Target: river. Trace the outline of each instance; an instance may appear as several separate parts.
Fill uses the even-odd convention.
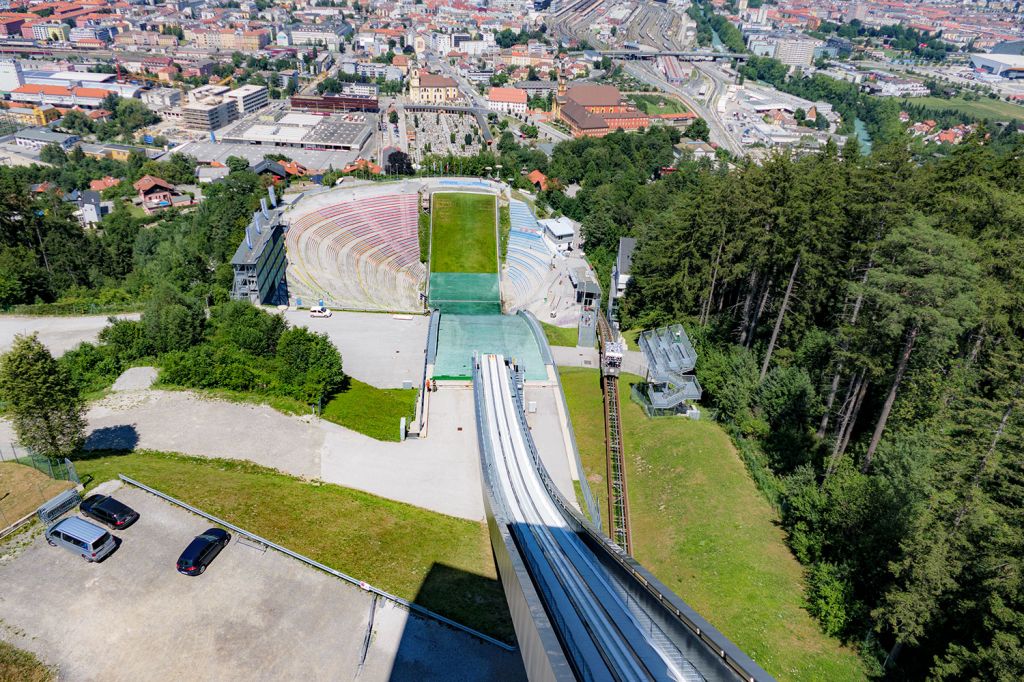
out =
[[[854,132],[859,143],[861,153],[866,155],[871,153],[872,147],[872,142],[865,125],[861,119],[855,117],[854,124]]]

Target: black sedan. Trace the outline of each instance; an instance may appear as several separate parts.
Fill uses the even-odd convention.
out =
[[[115,530],[122,530],[134,523],[139,517],[138,513],[126,505],[109,496],[97,495],[92,495],[80,502],[80,510],[83,515],[96,520]]]
[[[202,574],[206,568],[230,541],[230,534],[219,528],[210,528],[202,534],[196,537],[186,548],[180,556],[177,562],[177,568],[178,572],[188,576],[196,576]]]

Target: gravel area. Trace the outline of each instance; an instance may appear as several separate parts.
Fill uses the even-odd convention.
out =
[[[155,367],[134,367],[126,370],[121,374],[112,386],[112,391],[117,392],[147,389],[153,384],[157,377],[158,371]]]
[[[108,316],[103,315],[66,317],[62,316],[34,316],[0,315],[0,353],[10,350],[16,335],[37,332],[41,342],[49,348],[52,354],[58,356],[74,348],[84,341],[95,342],[100,331],[108,325]],[[117,315],[118,318],[139,319],[140,315],[136,313]]]
[[[402,388],[405,381],[411,382],[411,387],[418,387],[422,381],[429,317],[335,311],[331,318],[311,318],[307,310],[285,311],[285,318],[291,326],[305,326],[312,331],[326,333],[342,355],[345,373],[363,382],[382,388]]]

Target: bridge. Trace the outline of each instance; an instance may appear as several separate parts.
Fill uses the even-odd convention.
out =
[[[734,53],[687,51],[643,50],[603,50],[597,51],[600,55],[618,59],[632,60],[649,59],[654,59],[658,57],[675,57],[683,61],[694,62],[733,61],[731,60],[746,61],[750,55],[743,53]]]
[[[680,599],[591,524],[560,493],[544,468],[526,422],[522,398],[523,374],[499,354],[473,357],[473,380],[485,502],[490,538],[529,680],[647,680],[768,681],[771,677]]]

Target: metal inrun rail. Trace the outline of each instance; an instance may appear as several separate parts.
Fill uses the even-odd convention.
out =
[[[606,431],[606,461],[609,517],[608,526],[611,538],[628,553],[632,554],[632,546],[629,513],[628,492],[621,423],[621,413],[617,373],[602,369],[602,383]],[[598,314],[598,330],[602,348],[602,352],[612,340],[610,328],[603,315]]]

